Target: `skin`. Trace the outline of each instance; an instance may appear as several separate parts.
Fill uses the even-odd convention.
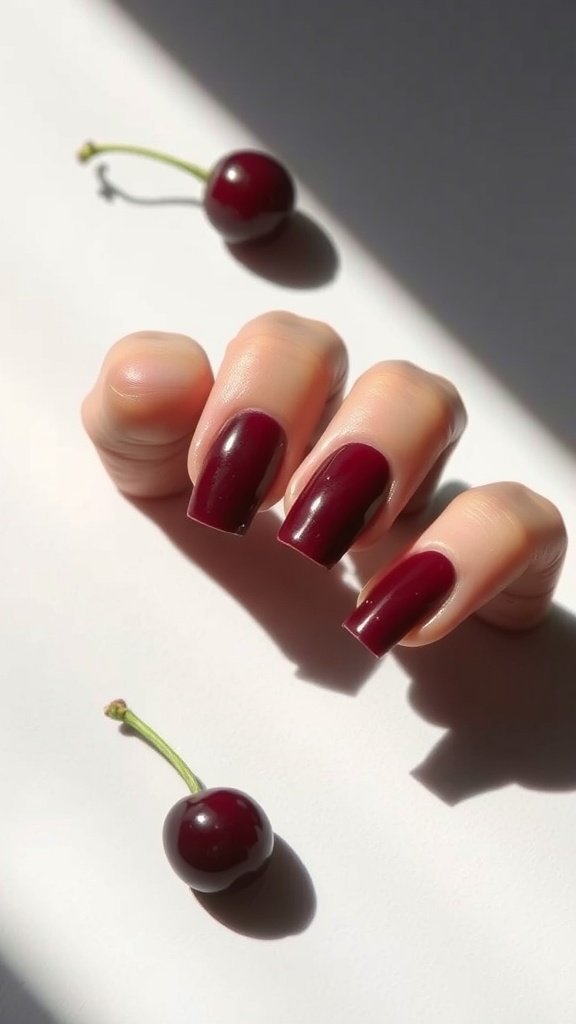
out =
[[[265,510],[283,498],[286,512],[325,457],[349,441],[363,441],[382,451],[392,468],[392,486],[381,512],[354,546],[362,549],[377,543],[402,513],[424,506],[433,491],[439,474],[466,426],[466,412],[458,392],[449,381],[404,361],[382,361],[363,373],[343,399],[347,370],[346,346],[327,324],[273,311],[248,322],[230,343],[215,378],[204,350],[197,342],[183,335],[146,332],[129,335],[115,344],[105,358],[100,374],[82,406],[83,423],[115,485],[126,495],[154,498],[180,493],[194,483],[212,441],[228,418],[244,408],[258,408],[274,416],[286,430],[288,446],[282,468],[260,507]],[[534,627],[547,613],[566,552],[566,530],[558,509],[550,501],[517,482],[499,482],[471,489],[459,495],[400,557],[433,548],[449,556],[455,567],[458,581],[450,596],[430,620],[402,638],[403,646],[420,646],[441,639],[473,613],[500,628],[519,630]],[[385,565],[366,585],[357,600],[362,601],[391,565]]]

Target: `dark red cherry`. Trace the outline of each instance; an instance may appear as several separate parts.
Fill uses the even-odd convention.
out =
[[[205,184],[203,204],[208,219],[228,243],[242,243],[270,237],[278,233],[286,223],[293,211],[296,197],[293,179],[279,161],[265,153],[251,150],[236,151],[225,157],[210,171],[188,161],[148,148],[126,144],[86,142],[76,153],[80,162],[85,162],[98,155],[114,152],[142,156],[159,161],[189,173]]]
[[[268,817],[255,801],[240,791],[213,787],[185,797],[173,806],[164,822],[163,839],[166,855],[176,874],[193,889],[205,893],[221,892],[250,881],[267,866],[274,846],[274,835]]]
[[[223,158],[209,174],[203,201],[207,216],[218,232],[230,243],[240,243],[260,239],[274,235],[283,227],[293,211],[295,202],[295,188],[292,179],[281,163],[265,153],[254,151],[237,151]]]
[[[179,877],[195,890],[205,893],[222,892],[249,883],[267,867],[274,847],[274,834],[268,818],[260,806],[243,792],[226,788],[205,789],[202,783],[175,751],[120,698],[106,705],[105,714],[115,721],[119,721],[142,737],[173,765],[191,792],[173,806],[166,817],[163,830],[163,843],[168,860]]]

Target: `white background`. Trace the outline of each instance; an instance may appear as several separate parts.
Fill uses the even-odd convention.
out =
[[[142,204],[99,197],[95,169],[76,165],[73,152],[88,136],[156,145],[208,166],[231,148],[265,143],[118,8],[102,0],[10,1],[4,5],[0,68],[2,144],[0,222],[1,627],[2,741],[0,748],[0,1018],[12,1024],[244,1024],[343,1024],[348,1021],[441,1024],[558,1024],[574,1020],[576,780],[576,555],[570,552],[554,613],[546,627],[527,637],[509,639],[473,623],[432,650],[396,653],[377,665],[339,629],[367,567],[348,562],[327,576],[274,543],[275,516],[263,516],[245,539],[221,537],[187,523],[182,499],[153,511],[126,503],[109,483],[80,428],[78,407],[111,343],[126,332],[146,328],[183,331],[203,342],[216,366],[226,343],[247,318],[277,307],[329,320],[349,343],[353,377],[377,359],[400,355],[453,379],[465,397],[471,425],[447,472],[446,483],[518,478],[555,501],[574,526],[575,492],[567,391],[555,395],[542,363],[542,403],[530,403],[534,379],[514,394],[467,340],[443,326],[346,224],[318,186],[300,178],[300,205],[332,239],[340,261],[334,277],[300,289],[267,279],[233,259],[194,204]],[[162,818],[183,790],[179,778],[157,756],[101,716],[102,705],[122,695],[176,747],[206,782],[241,787],[258,799],[289,848],[251,906],[247,896],[208,912],[171,873],[161,849]],[[136,197],[194,197],[200,193],[191,179],[134,159],[107,159],[109,179]],[[551,340],[550,380],[572,381]]]

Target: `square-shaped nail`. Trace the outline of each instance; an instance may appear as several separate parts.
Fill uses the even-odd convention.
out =
[[[383,656],[412,629],[426,621],[440,607],[455,586],[456,574],[452,562],[438,550],[427,550],[410,556],[397,565],[375,585],[367,597],[344,622],[343,626],[377,657]]]
[[[245,533],[278,472],[287,446],[285,430],[272,416],[259,410],[249,409],[238,413],[226,422],[211,445],[192,492],[187,513],[189,518],[216,529],[237,534]]]
[[[346,445],[332,453],[314,474],[292,506],[278,534],[278,539],[316,562],[329,568],[338,562],[357,538],[372,523],[385,501],[390,487],[390,471],[388,462],[382,453],[370,445],[355,442]]]

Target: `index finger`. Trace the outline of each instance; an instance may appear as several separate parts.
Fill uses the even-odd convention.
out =
[[[250,321],[230,343],[192,440],[188,464],[190,476],[194,485],[188,513],[190,518],[217,529],[238,534],[244,533],[258,510],[275,504],[283,495],[289,479],[304,456],[327,408],[339,400],[347,372],[347,353],[341,338],[326,324],[284,312],[271,312]]]

